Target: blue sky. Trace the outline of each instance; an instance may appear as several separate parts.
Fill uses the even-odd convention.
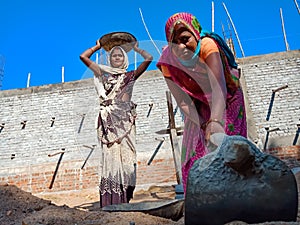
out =
[[[213,1],[206,0],[166,1],[153,0],[149,1],[118,0],[112,1],[88,0],[83,1],[79,0],[70,1],[58,0],[47,1],[19,0],[1,0],[0,7],[1,34],[0,39],[0,60],[5,59],[1,90],[24,88],[27,86],[28,73],[31,73],[29,86],[38,86],[62,82],[62,67],[64,67],[64,82],[73,81],[88,78],[91,74],[79,59],[79,55],[87,48],[93,46],[96,40],[104,34],[115,31],[125,31],[134,34],[140,42],[140,47],[144,48],[153,54],[154,60],[149,69],[156,69],[155,65],[159,54],[149,37],[142,20],[142,16],[152,39],[159,49],[165,44],[164,26],[168,17],[177,12],[190,12],[197,16],[203,28],[210,30],[212,26],[212,2],[214,3],[214,31],[223,36],[222,24],[224,28],[226,37],[233,36],[237,57],[243,57],[242,53],[233,28],[222,3],[224,3],[230,15],[235,27],[245,56],[251,56],[285,51],[286,47],[283,36],[280,13],[280,7],[282,10],[285,29],[290,50],[300,49],[300,16],[293,0],[245,0],[241,1],[235,0]],[[129,59],[134,60],[133,56]],[[4,65],[1,61],[0,66]]]

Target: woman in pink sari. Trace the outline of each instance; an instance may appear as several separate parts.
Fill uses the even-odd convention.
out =
[[[210,137],[213,133],[224,133],[228,135],[239,135],[247,137],[246,115],[245,110],[243,93],[239,83],[239,75],[234,58],[228,47],[217,34],[211,32],[203,31],[196,17],[189,13],[177,13],[170,17],[166,24],[165,29],[168,46],[165,47],[157,65],[164,75],[166,82],[176,101],[185,116],[185,121],[182,146],[182,181],[185,193],[186,191],[186,185],[189,171],[196,160],[209,153]]]

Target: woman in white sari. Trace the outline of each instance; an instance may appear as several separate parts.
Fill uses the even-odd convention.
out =
[[[94,81],[96,89],[100,102],[100,108],[97,126],[98,139],[102,147],[102,158],[99,190],[100,194],[100,206],[103,207],[107,205],[123,203],[128,203],[133,196],[133,192],[136,184],[136,160],[135,137],[135,122],[136,114],[135,110],[136,106],[131,100],[134,82],[146,71],[153,58],[148,52],[139,48],[137,42],[133,45],[133,50],[141,55],[145,60],[140,64],[136,70],[127,71],[129,63],[127,54],[121,46],[116,46],[111,49],[109,53],[109,65],[99,65],[94,62],[90,58],[93,53],[101,48],[99,39],[94,46],[84,51],[80,56],[81,61],[94,72]]]

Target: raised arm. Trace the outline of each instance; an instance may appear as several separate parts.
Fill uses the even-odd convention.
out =
[[[152,61],[154,57],[145,50],[139,48],[138,46],[138,42],[136,42],[133,48],[135,52],[139,53],[144,59],[144,60],[138,67],[134,72],[135,77],[136,81],[144,71],[145,72]]]
[[[80,55],[80,59],[87,67],[93,71],[96,76],[100,76],[101,75],[101,71],[99,66],[93,61],[89,58],[93,55],[93,53],[101,48],[101,46],[99,40],[97,40],[96,43],[96,45],[87,49],[83,52]]]

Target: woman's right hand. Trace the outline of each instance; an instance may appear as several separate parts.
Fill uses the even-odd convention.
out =
[[[99,39],[97,39],[96,44],[96,46],[100,47],[98,48],[100,49],[101,48],[101,44]]]

